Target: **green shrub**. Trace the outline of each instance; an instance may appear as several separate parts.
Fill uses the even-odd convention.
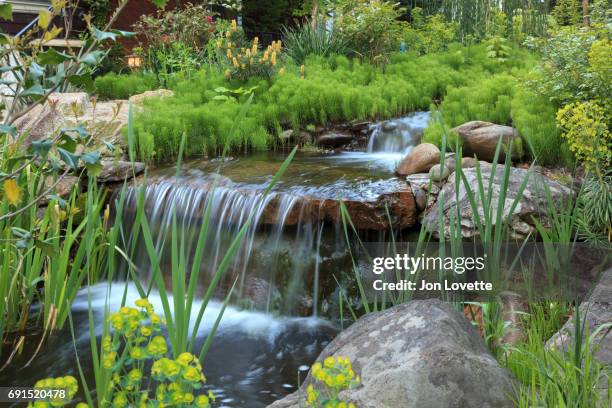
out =
[[[349,43],[351,49],[359,55],[373,63],[381,65],[387,62],[389,54],[399,50],[402,34],[406,23],[399,20],[404,10],[398,7],[398,3],[381,0],[342,0],[337,2],[334,13],[335,34],[344,36]]]
[[[95,85],[97,94],[100,99],[127,99],[133,95],[157,88],[157,80],[153,75],[136,73],[137,74],[121,74],[109,73],[109,74],[95,78]]]
[[[293,59],[296,64],[303,64],[308,56],[313,55],[327,57],[334,55],[348,55],[350,51],[346,38],[328,29],[323,25],[319,24],[313,27],[312,23],[306,23],[301,26],[296,28],[283,30],[283,42],[286,49],[286,54]]]
[[[521,84],[524,73],[517,70],[514,74],[506,73],[498,74],[468,86],[454,87],[450,88],[439,108],[447,130],[466,122],[474,120],[482,120],[515,127],[526,142],[526,147],[531,153],[531,157],[536,159],[539,164],[557,164],[561,162],[571,166],[573,161],[572,156],[561,137],[555,121],[555,108],[547,99],[525,88]],[[439,120],[434,118],[424,133],[424,141],[440,145],[442,140],[442,126]],[[448,147],[453,148],[456,141],[452,138],[448,142]]]
[[[431,15],[424,17],[420,8],[416,7],[411,10],[411,25],[405,26],[403,34],[403,39],[409,50],[422,54],[444,51],[449,44],[455,41],[456,36],[457,24],[453,22],[446,22],[444,16],[439,14]]]

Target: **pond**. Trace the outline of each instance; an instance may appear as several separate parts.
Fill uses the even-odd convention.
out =
[[[343,202],[364,240],[383,241],[389,238],[389,232],[404,228],[401,202],[406,183],[393,176],[393,168],[418,141],[430,116],[425,111],[400,119],[372,125],[367,152],[342,152],[304,151],[298,153],[283,176],[268,195],[263,194],[286,157],[286,152],[266,152],[221,159],[185,161],[178,172],[175,166],[156,168],[126,190],[122,220],[127,248],[134,248],[132,260],[143,283],[149,283],[153,271],[141,234],[134,234],[137,203],[141,193],[147,218],[163,272],[171,269],[170,243],[174,222],[181,236],[187,267],[191,266],[199,233],[208,210],[211,214],[203,260],[199,266],[201,295],[210,282],[237,234],[247,224],[248,228],[229,270],[219,286],[214,301],[208,305],[199,335],[201,345],[221,309],[223,299],[237,277],[238,281],[230,308],[226,308],[221,324],[203,365],[210,389],[216,394],[219,407],[263,407],[297,389],[298,382],[304,379],[311,364],[339,330],[336,305],[338,282],[352,274],[352,261],[347,246],[339,202]],[[118,310],[125,293],[128,306],[140,297],[133,284],[117,281],[98,284],[81,290],[72,308],[75,333],[74,345],[69,330],[46,340],[29,367],[22,367],[36,351],[37,341],[30,341],[21,357],[0,374],[0,382],[8,386],[34,383],[33,379],[70,374],[78,376],[75,358],[75,344],[83,367],[90,367],[88,307],[91,298],[97,335],[106,301],[111,311]],[[148,299],[161,311],[160,296],[153,291]],[[164,278],[171,287],[170,275],[166,272]],[[127,263],[121,267],[126,277]],[[383,210],[391,201],[390,212]]]

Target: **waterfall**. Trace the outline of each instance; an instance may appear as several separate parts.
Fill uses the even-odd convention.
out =
[[[430,117],[430,112],[415,112],[405,117],[386,121],[375,124],[371,128],[371,134],[368,143],[368,153],[400,153],[404,155],[408,154],[412,148],[419,143],[424,131],[428,124]]]
[[[207,285],[221,263],[232,241],[247,222],[252,218],[236,255],[233,259],[227,279],[221,286],[227,288],[238,275],[237,296],[247,305],[266,311],[276,310],[286,314],[308,314],[317,312],[321,251],[331,251],[322,245],[325,227],[320,206],[323,201],[312,201],[307,198],[317,189],[297,187],[286,191],[273,191],[264,196],[264,185],[235,184],[228,179],[214,174],[202,179],[202,175],[185,174],[179,177],[153,177],[144,184],[129,187],[126,194],[124,225],[129,229],[133,227],[139,194],[143,194],[147,219],[162,265],[169,265],[171,235],[175,218],[180,239],[184,242],[188,271],[192,266],[191,261],[196,250],[200,230],[209,206],[210,221],[202,263],[199,267],[202,285]],[[134,263],[139,266],[142,281],[150,280],[153,273],[144,242],[129,242],[128,247],[135,247]],[[343,243],[333,242],[331,252]],[[136,236],[129,230],[126,236]]]

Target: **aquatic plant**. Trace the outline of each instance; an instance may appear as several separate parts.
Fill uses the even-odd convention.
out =
[[[575,307],[573,320],[574,330],[570,341],[560,347],[545,344],[549,338],[565,321],[566,313],[570,308],[564,304],[552,303],[548,304],[531,304],[529,313],[522,316],[522,323],[526,333],[525,340],[512,348],[499,362],[508,368],[519,381],[515,402],[518,407],[549,406],[561,406],[572,408],[591,406],[607,406],[611,402],[612,394],[601,391],[601,384],[608,384],[612,381],[609,370],[595,358],[597,339],[610,330],[610,324],[601,325],[590,334],[584,313],[588,312]]]

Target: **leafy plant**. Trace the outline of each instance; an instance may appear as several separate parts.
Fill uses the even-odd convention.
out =
[[[346,38],[333,30],[330,30],[322,24],[314,24],[307,22],[295,28],[283,28],[283,42],[286,50],[285,52],[295,63],[299,65],[303,64],[308,56],[313,55],[328,57],[334,55],[349,55],[351,51]]]
[[[491,37],[487,42],[487,56],[496,60],[501,63],[506,62],[510,54],[510,48],[507,44],[507,40],[503,37],[499,36]]]
[[[399,50],[403,29],[406,23],[399,20],[403,10],[397,4],[382,0],[358,0],[354,1],[342,0],[337,2],[333,11],[335,35],[343,36],[353,51],[358,55],[377,65],[383,65],[388,62],[390,53]]]
[[[584,164],[587,171],[594,171],[596,166],[602,166],[599,168],[607,168],[612,161],[612,135],[608,128],[608,123],[605,110],[597,102],[590,101],[570,104],[565,106],[557,112],[557,121],[559,125],[563,130],[563,136],[568,142],[569,148],[574,154],[578,161]]]
[[[404,27],[402,38],[409,50],[414,51],[420,54],[424,54],[443,51],[455,40],[456,36],[457,24],[453,22],[447,22],[443,15],[438,14],[423,16],[422,8],[416,7],[411,10],[411,21],[410,25]]]

